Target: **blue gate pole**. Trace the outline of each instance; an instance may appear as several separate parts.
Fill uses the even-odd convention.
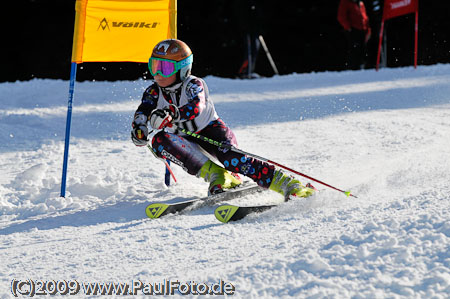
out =
[[[68,110],[67,108],[66,126],[65,139],[64,156],[62,173],[61,190],[61,197],[65,197],[66,185],[67,173],[67,169],[69,149],[70,132],[71,124],[72,110],[72,106],[74,91],[74,86],[76,78],[77,64],[76,62],[72,62],[71,65],[70,82],[68,102]]]
[[[171,175],[168,167],[166,167],[165,178],[165,182],[166,186],[169,186],[170,184],[170,175]],[[166,159],[168,165],[170,166],[170,160]]]

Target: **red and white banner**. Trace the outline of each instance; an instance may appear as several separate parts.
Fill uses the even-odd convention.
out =
[[[379,38],[378,54],[377,55],[376,70],[378,70],[379,66],[381,47],[385,20],[412,13],[415,13],[415,35],[414,58],[414,67],[417,68],[417,61],[418,27],[418,4],[419,0],[385,0],[384,3],[383,14],[380,31]]]
[[[385,20],[403,15],[411,13],[415,13],[418,9],[418,0],[385,0],[383,14],[383,19]]]

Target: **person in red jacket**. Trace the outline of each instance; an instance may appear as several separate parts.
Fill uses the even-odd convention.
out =
[[[359,0],[340,0],[337,19],[343,28],[345,30],[348,42],[347,55],[347,66],[352,69],[363,69],[365,65],[365,59],[367,50],[366,47],[368,41],[371,35],[371,29],[369,23],[369,19],[366,13],[364,2]]]

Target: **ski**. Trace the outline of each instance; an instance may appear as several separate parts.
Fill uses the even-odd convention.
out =
[[[249,185],[251,186],[236,187],[238,188],[231,189],[224,192],[212,195],[206,197],[193,199],[185,201],[174,203],[152,203],[147,206],[145,211],[148,218],[154,219],[162,217],[169,214],[173,214],[184,210],[190,207],[200,208],[206,206],[213,205],[220,202],[229,200],[240,197],[257,192],[263,191],[264,189],[256,185]]]
[[[215,209],[214,216],[220,221],[224,223],[228,223],[228,222],[241,220],[251,213],[260,213],[268,210],[278,206],[283,203],[276,204],[263,205],[247,206],[240,206],[227,204],[221,205]],[[314,189],[317,193],[318,190],[309,183],[305,185],[308,188]],[[285,198],[284,202],[291,200],[291,195]]]
[[[271,205],[247,206],[241,206],[231,205],[225,204],[227,205],[222,205],[216,208],[214,213],[216,218],[223,223],[227,223],[231,221],[235,221],[240,220],[244,218],[248,215],[252,213],[260,213],[268,210],[279,205],[275,204]]]

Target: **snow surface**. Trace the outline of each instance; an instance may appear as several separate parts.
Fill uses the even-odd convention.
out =
[[[321,190],[315,198],[291,201],[268,212],[225,225],[216,220],[211,207],[154,220],[146,219],[145,208],[149,202],[205,196],[207,185],[204,181],[186,174],[178,167],[173,167],[179,182],[167,189],[163,183],[164,165],[143,148],[136,148],[129,139],[131,118],[149,81],[97,82],[76,83],[66,198],[59,198],[63,154],[66,110],[69,82],[60,80],[40,80],[0,84],[0,297],[13,297],[10,288],[12,279],[57,280],[76,280],[80,282],[130,282],[138,280],[155,283],[166,280],[203,283],[230,282],[236,289],[235,298],[305,297],[310,298],[449,298],[450,290],[450,64],[412,68],[297,74],[250,80],[238,80],[206,77],[217,111],[235,131],[242,149],[273,160],[342,189],[350,190],[359,197],[352,198],[317,184]],[[278,194],[267,192],[232,201],[244,204],[262,204],[282,201]]]

